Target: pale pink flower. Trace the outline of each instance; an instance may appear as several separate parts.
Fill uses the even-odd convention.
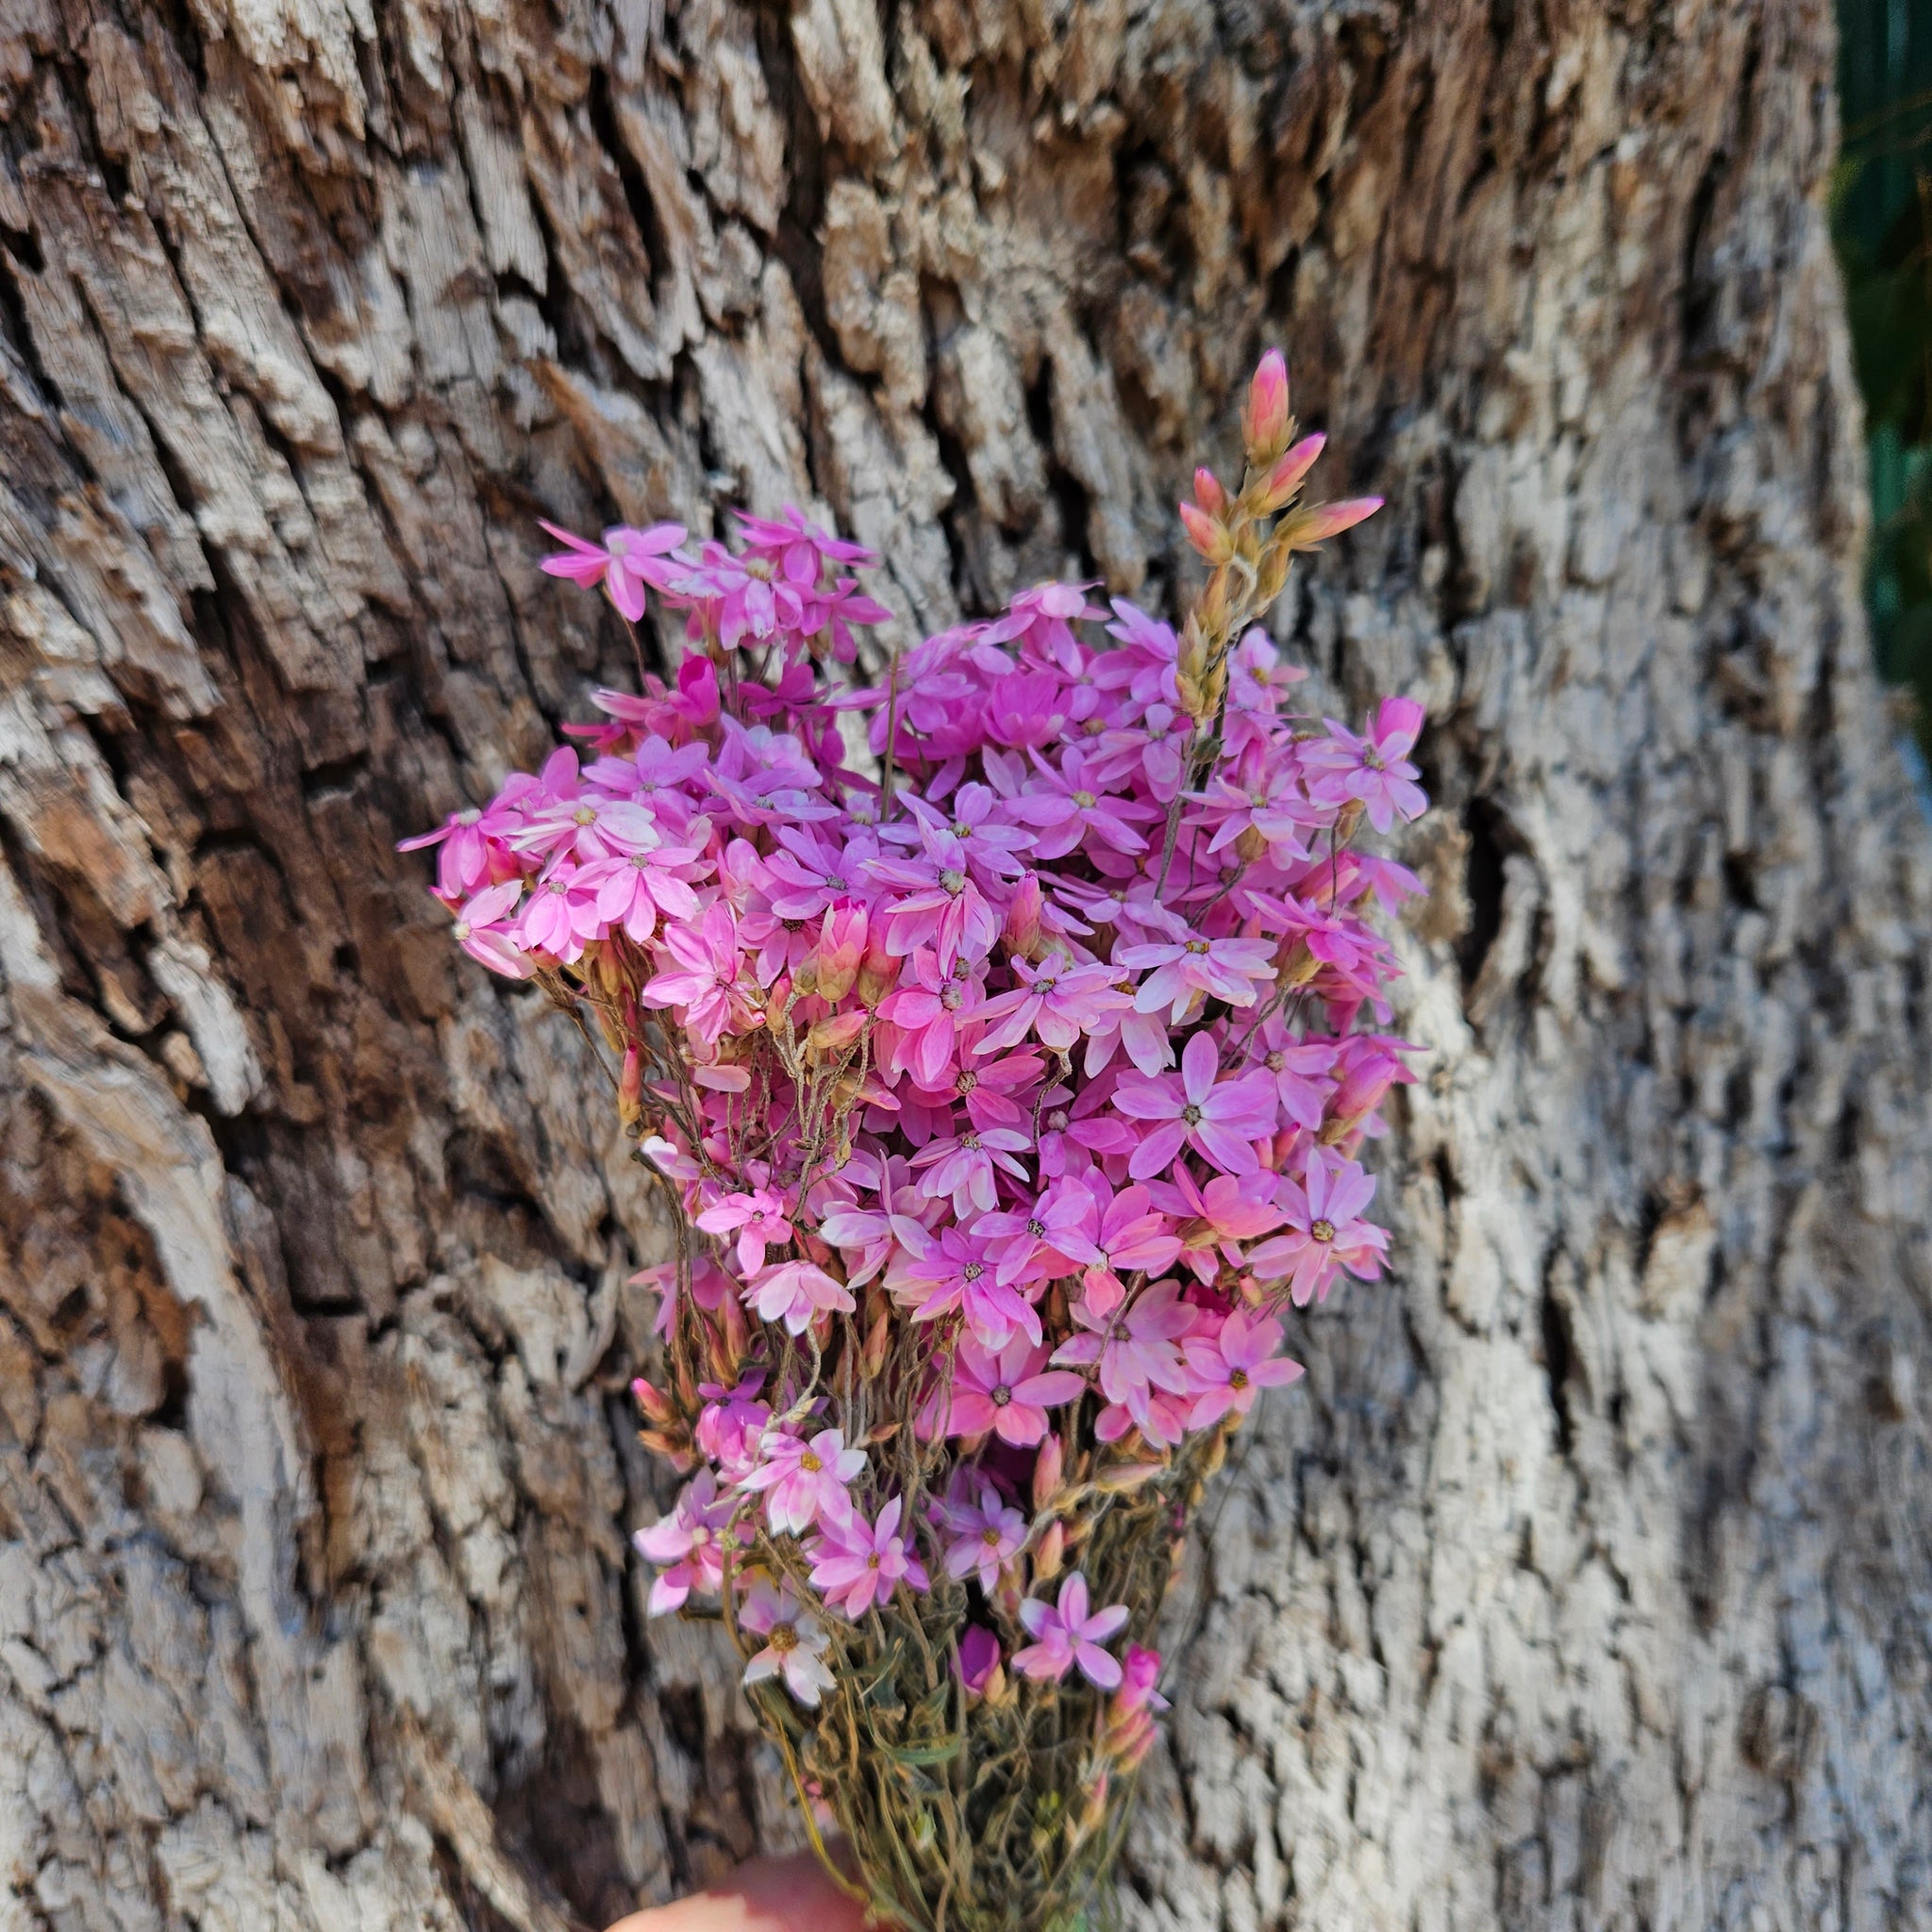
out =
[[[856,1621],[875,1603],[887,1603],[902,1581],[916,1591],[930,1589],[929,1576],[899,1529],[904,1499],[894,1495],[881,1509],[872,1525],[855,1509],[844,1522],[821,1522],[821,1533],[809,1551],[813,1565],[809,1578],[829,1604]]]
[[[747,1686],[776,1677],[782,1679],[793,1697],[801,1704],[816,1707],[824,1691],[833,1689],[836,1679],[823,1659],[831,1639],[817,1618],[800,1605],[789,1583],[775,1588],[767,1576],[757,1575],[736,1613],[740,1628],[766,1638],[765,1645],[747,1661],[743,1680]]]
[[[536,969],[516,938],[516,924],[510,917],[525,891],[522,879],[511,879],[480,891],[456,912],[455,937],[464,951],[496,974],[514,979],[529,978]]]
[[[1185,1144],[1224,1172],[1238,1174],[1256,1172],[1259,1164],[1250,1142],[1273,1133],[1276,1100],[1269,1076],[1258,1069],[1226,1081],[1219,1081],[1220,1055],[1209,1034],[1200,1031],[1188,1040],[1178,1078],[1171,1073],[1152,1079],[1136,1072],[1124,1074],[1115,1091],[1114,1108],[1131,1119],[1151,1124],[1129,1160],[1129,1174],[1138,1180],[1168,1170]]]
[[[726,1032],[739,1029],[749,1019],[749,1003],[737,990],[741,960],[737,925],[728,906],[717,901],[707,909],[701,922],[693,926],[667,926],[660,942],[679,970],[658,974],[642,991],[643,1003],[654,1008],[682,1008],[686,1024],[708,1049]]]
[[[957,1579],[975,1575],[983,1591],[990,1597],[997,1586],[1000,1571],[1024,1547],[1027,1535],[1026,1520],[1020,1510],[1005,1503],[991,1483],[980,1481],[970,1502],[949,1502],[941,1507],[941,1521],[949,1538],[944,1557],[947,1574]]]
[[[1130,971],[1148,973],[1138,988],[1133,1002],[1138,1011],[1154,1014],[1166,1007],[1170,1022],[1177,1025],[1208,997],[1237,1007],[1255,1005],[1260,988],[1273,982],[1274,973],[1273,941],[1235,937],[1212,939],[1183,929],[1185,937],[1127,946],[1116,954],[1116,964]]]
[[[1155,1209],[1148,1188],[1132,1184],[1116,1194],[1098,1174],[1089,1176],[1085,1188],[1091,1206],[1085,1222],[1058,1238],[1057,1248],[1083,1267],[1084,1300],[1096,1315],[1108,1312],[1122,1301],[1126,1290],[1119,1276],[1135,1272],[1158,1274],[1175,1258],[1183,1244],[1171,1231],[1167,1217]]]
[[[1083,1574],[1075,1570],[1063,1582],[1056,1606],[1029,1597],[1019,1607],[1022,1624],[1035,1641],[1018,1652],[1012,1659],[1016,1670],[1031,1678],[1058,1681],[1075,1665],[1096,1689],[1113,1690],[1123,1682],[1122,1664],[1101,1646],[1126,1625],[1129,1609],[1121,1604],[1096,1612],[1091,1611],[1089,1589]]]
[[[1362,1279],[1376,1279],[1388,1238],[1384,1230],[1358,1218],[1374,1193],[1375,1182],[1359,1165],[1317,1145],[1308,1150],[1303,1180],[1282,1179],[1276,1198],[1287,1224],[1284,1233],[1251,1252],[1247,1262],[1257,1278],[1263,1281],[1287,1279],[1296,1307],[1325,1296],[1338,1267]]]
[[[647,584],[662,589],[676,571],[659,560],[673,554],[687,536],[684,527],[672,522],[655,525],[641,530],[621,525],[605,530],[603,546],[593,545],[559,526],[540,520],[540,526],[568,547],[541,560],[541,568],[548,575],[569,578],[590,589],[602,584],[611,603],[633,624],[643,616]]]
[[[1015,1289],[998,1282],[995,1260],[988,1244],[953,1227],[944,1227],[936,1238],[927,1238],[924,1253],[907,1257],[894,1272],[893,1286],[915,1309],[915,1320],[929,1321],[958,1309],[974,1336],[987,1348],[1003,1349],[1017,1332],[1035,1344],[1044,1340],[1038,1313]]]
[[[761,1187],[750,1191],[737,1191],[724,1195],[715,1205],[697,1216],[695,1225],[704,1232],[722,1235],[737,1231],[736,1252],[741,1268],[752,1275],[764,1267],[767,1245],[785,1245],[793,1238],[787,1201],[780,1195]]]
[[[845,1448],[841,1431],[828,1428],[808,1439],[774,1430],[765,1434],[759,1464],[739,1481],[741,1490],[765,1493],[768,1518],[774,1530],[803,1533],[818,1521],[843,1522],[853,1509],[845,1489],[866,1467],[864,1451]]]
[[[796,1257],[763,1268],[747,1283],[746,1291],[763,1321],[781,1324],[793,1335],[802,1334],[816,1317],[826,1311],[852,1312],[856,1305],[848,1289],[810,1261]]]
[[[1116,971],[1105,963],[1075,965],[1062,954],[1051,953],[1036,968],[1024,958],[1014,958],[1010,966],[1021,985],[973,1008],[967,1018],[997,1022],[974,1047],[981,1055],[1013,1045],[1032,1034],[1050,1049],[1063,1051],[1094,1027],[1104,1016],[1129,1004],[1125,995],[1115,989]]]
[[[1282,1341],[1279,1324],[1273,1316],[1250,1315],[1239,1308],[1228,1314],[1215,1336],[1191,1335],[1182,1347],[1196,1396],[1188,1424],[1193,1429],[1211,1426],[1231,1411],[1246,1415],[1261,1388],[1288,1386],[1304,1374],[1303,1365],[1278,1354]]]
[[[1420,773],[1407,758],[1426,716],[1423,706],[1412,698],[1385,698],[1363,736],[1358,737],[1332,719],[1325,722],[1329,740],[1303,747],[1303,763],[1314,775],[1310,785],[1311,795],[1324,802],[1360,801],[1374,830],[1387,834],[1397,816],[1411,821],[1426,809],[1427,798],[1417,781]]]
[[[732,1497],[719,1495],[716,1473],[708,1468],[701,1471],[682,1493],[672,1514],[652,1526],[635,1533],[632,1543],[645,1559],[662,1569],[650,1592],[647,1614],[658,1616],[679,1608],[692,1592],[716,1595],[724,1587],[724,1553],[736,1503]]]
[[[1144,1291],[1128,1307],[1111,1314],[1100,1314],[1083,1302],[1073,1309],[1074,1319],[1082,1330],[1059,1346],[1052,1358],[1057,1365],[1096,1366],[1101,1391],[1108,1402],[1123,1405],[1144,1430],[1150,1417],[1149,1400],[1156,1389],[1178,1395],[1190,1393],[1187,1372],[1177,1341],[1193,1328],[1194,1311],[1179,1300],[1175,1284],[1165,1281]]]
[[[951,1386],[938,1391],[934,1407],[945,1416],[943,1434],[965,1437],[991,1431],[1013,1446],[1029,1447],[1042,1441],[1048,1426],[1048,1410],[1077,1399],[1088,1387],[1083,1377],[1069,1370],[1049,1370],[1045,1344],[1035,1345],[1018,1334],[1001,1351],[987,1350],[970,1336],[962,1339],[955,1358]]]

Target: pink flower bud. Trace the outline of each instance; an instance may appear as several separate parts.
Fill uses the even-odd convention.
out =
[[[1351,1126],[1377,1108],[1392,1085],[1412,1083],[1414,1076],[1395,1053],[1378,1041],[1358,1037],[1347,1043],[1340,1059],[1338,1082],[1329,1098],[1325,1118],[1330,1124]]]
[[[904,961],[887,951],[884,921],[870,933],[866,951],[859,968],[857,983],[860,1005],[868,1010],[874,1009],[897,985]]]
[[[1270,349],[1263,357],[1251,383],[1243,412],[1242,425],[1244,444],[1252,461],[1271,461],[1284,448],[1289,432],[1289,381],[1285,360],[1279,349]]]
[[[1213,517],[1220,518],[1226,508],[1227,499],[1225,491],[1211,470],[1202,466],[1194,472],[1193,481],[1195,500],[1201,508]]]
[[[1064,1450],[1058,1434],[1049,1432],[1037,1452],[1031,1489],[1031,1499],[1036,1511],[1045,1508],[1058,1491],[1063,1474]]]
[[[1036,1581],[1047,1581],[1058,1574],[1064,1557],[1065,1542],[1065,1529],[1062,1522],[1055,1520],[1036,1543],[1033,1555],[1033,1572]]]
[[[1130,1643],[1123,1656],[1123,1681],[1114,1700],[1124,1710],[1145,1708],[1151,1704],[1157,1708],[1165,1707],[1165,1700],[1159,1698],[1156,1690],[1162,1660],[1158,1651]]]
[[[831,1057],[842,1052],[856,1042],[866,1027],[869,1016],[861,1008],[832,1015],[814,1024],[807,1036],[806,1050],[809,1056]]]
[[[1383,506],[1383,498],[1373,496],[1334,502],[1298,512],[1287,525],[1291,548],[1298,550],[1308,549],[1363,522]]]
[[[1302,439],[1283,454],[1271,472],[1267,482],[1264,508],[1270,511],[1278,510],[1291,499],[1325,446],[1325,435],[1317,433]]]
[[[1209,564],[1217,566],[1227,561],[1233,555],[1233,541],[1227,530],[1220,521],[1192,504],[1183,503],[1178,506],[1180,517],[1191,545]]]
[[[641,1055],[635,1044],[625,1047],[619,1084],[618,1104],[620,1117],[626,1125],[634,1123],[641,1116],[643,1085]]]
[[[868,921],[865,906],[843,902],[825,910],[815,956],[818,993],[834,1005],[845,996],[855,983],[866,950]]]
[[[1001,1669],[1002,1656],[1000,1642],[992,1631],[980,1624],[971,1624],[961,1637],[958,1648],[958,1664],[961,1679],[967,1691],[976,1695],[986,1692],[994,1673]]]
[[[669,1399],[643,1377],[636,1377],[631,1386],[633,1395],[642,1412],[654,1422],[662,1424],[675,1421],[675,1411]]]
[[[1043,905],[1042,891],[1037,874],[1028,873],[1017,888],[1008,910],[1003,932],[1003,941],[1009,956],[1032,958],[1040,943]]]

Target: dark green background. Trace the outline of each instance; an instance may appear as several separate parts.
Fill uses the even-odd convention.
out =
[[[1858,379],[1865,397],[1874,523],[1867,585],[1880,667],[1912,699],[1919,742],[1932,750],[1932,0],[1840,0],[1842,157],[1832,185],[1833,233],[1845,275]]]

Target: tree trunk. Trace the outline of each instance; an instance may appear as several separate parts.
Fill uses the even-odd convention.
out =
[[[1060,573],[1169,605],[1180,568],[1171,507],[1193,458],[1230,459],[1238,382],[1266,340],[1288,347],[1299,410],[1389,510],[1291,586],[1279,619],[1332,707],[1392,687],[1425,698],[1436,810],[1411,849],[1435,895],[1404,938],[1403,1030],[1429,1052],[1379,1160],[1397,1267],[1295,1324],[1311,1374],[1253,1430],[1173,1615],[1192,1648],[1128,1863],[1127,1919],[1141,1927],[1903,1927],[1932,1916],[1932,1548],[1926,1541],[1932,859],[1870,670],[1853,566],[1863,522],[1855,401],[1822,203],[1834,141],[1826,0],[1518,5],[1512,0],[0,0],[0,1928],[560,1928],[666,1896],[793,1831],[781,1779],[705,1633],[644,1619],[626,1534],[666,1498],[627,1414],[650,1311],[625,1279],[661,1238],[596,1075],[559,1020],[457,956],[397,837],[479,795],[632,662],[615,618],[538,575],[535,526],[810,504],[885,553],[874,585],[909,632]]]

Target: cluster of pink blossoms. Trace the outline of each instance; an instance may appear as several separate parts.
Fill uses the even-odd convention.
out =
[[[544,568],[604,591],[632,620],[652,593],[683,616],[690,648],[674,681],[596,697],[604,721],[427,838],[461,945],[487,967],[580,1004],[609,1041],[624,1117],[680,1202],[691,1236],[683,1261],[656,1271],[670,1386],[638,1385],[652,1440],[695,1474],[672,1514],[637,1540],[658,1574],[651,1610],[724,1598],[754,1681],[774,1676],[809,1707],[832,1686],[839,1634],[904,1592],[960,1591],[958,1666],[972,1692],[1074,1673],[1114,1696],[1104,1721],[1125,1759],[1146,1748],[1158,1658],[1118,1641],[1134,1607],[1091,1602],[1073,1495],[1158,1470],[1191,1437],[1226,1429],[1302,1369],[1283,1354],[1282,1309],[1322,1300],[1341,1276],[1375,1277],[1386,1245],[1358,1151],[1391,1084],[1408,1079],[1383,993],[1394,967],[1373,920],[1421,889],[1409,871],[1352,842],[1424,808],[1410,762],[1422,708],[1389,698],[1357,728],[1296,713],[1298,669],[1245,623],[1220,653],[1125,601],[1055,582],[1020,593],[1001,616],[933,636],[859,686],[856,633],[886,618],[850,574],[872,558],[791,512],[740,520],[736,552],[664,525],[567,544]],[[1272,357],[1250,395],[1248,439],[1270,514],[1291,503],[1321,440],[1290,444]],[[1202,472],[1187,527],[1217,570],[1241,552],[1226,491]],[[1370,512],[1373,500],[1290,513],[1280,563]]]

